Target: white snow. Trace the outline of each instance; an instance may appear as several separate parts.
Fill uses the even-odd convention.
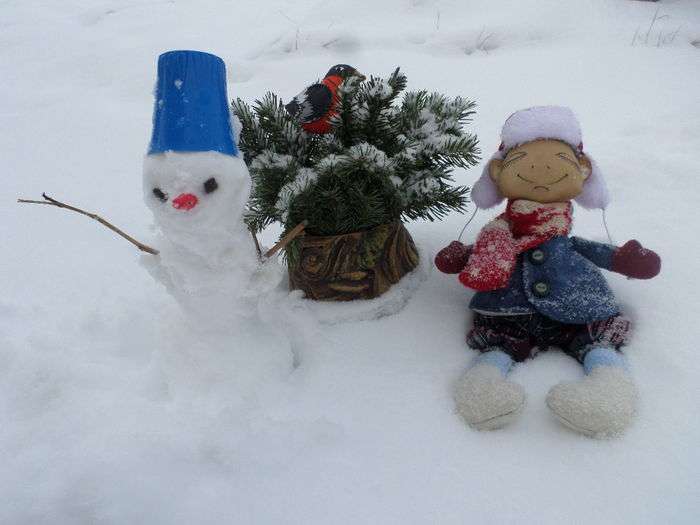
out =
[[[430,171],[423,170],[425,171],[418,172],[407,180],[404,185],[403,191],[407,197],[413,198],[415,195],[425,196],[429,195],[440,188],[440,184],[432,174]]]
[[[290,207],[295,197],[312,187],[316,182],[318,178],[318,174],[314,169],[302,167],[298,169],[294,180],[284,185],[279,192],[279,197],[275,207],[283,221],[286,221],[290,211]]]
[[[3,189],[0,217],[2,252],[0,279],[0,522],[5,523],[639,523],[695,523],[699,512],[700,423],[695,414],[700,397],[699,364],[697,201],[697,153],[700,149],[700,111],[696,88],[700,80],[700,5],[694,0],[643,2],[628,0],[402,0],[341,2],[222,0],[191,2],[29,0],[3,2],[0,41]],[[567,105],[580,117],[586,150],[601,164],[613,197],[607,218],[617,243],[634,237],[663,256],[662,275],[649,282],[607,277],[635,328],[628,355],[640,394],[640,409],[633,427],[618,440],[595,441],[563,429],[545,406],[546,391],[557,382],[581,377],[581,365],[554,351],[516,368],[512,376],[528,393],[523,415],[513,426],[488,434],[469,430],[455,413],[451,389],[475,353],[464,346],[470,292],[429,266],[404,307],[392,315],[359,321],[355,303],[333,324],[320,324],[314,307],[275,288],[260,302],[259,313],[270,333],[245,330],[238,339],[196,329],[167,292],[140,265],[136,249],[86,217],[44,206],[17,205],[15,197],[36,198],[42,192],[103,215],[141,241],[154,243],[153,218],[141,199],[141,164],[150,134],[157,54],[172,49],[199,49],[220,55],[227,63],[230,96],[252,101],[272,89],[286,101],[336,63],[349,63],[367,74],[388,75],[398,64],[409,77],[409,87],[466,96],[479,102],[473,126],[485,156],[498,147],[500,128],[512,111],[534,105]],[[452,214],[442,222],[408,224],[425,262],[456,237],[467,216]],[[574,234],[600,241],[605,239],[599,213],[578,209],[575,214]],[[468,242],[500,209],[480,212],[463,237]],[[457,183],[473,185],[481,168],[456,172]],[[286,356],[272,351],[267,338],[288,340]],[[265,245],[274,243],[280,228],[269,228],[260,238]]]
[[[268,151],[265,151],[254,159],[251,165],[251,168],[256,169],[262,169],[266,167],[287,169],[289,165],[293,162],[293,157],[289,155],[276,153]]]
[[[379,79],[367,90],[367,94],[373,97],[377,97],[381,99],[389,98],[392,94],[393,90],[386,80]]]
[[[394,169],[391,162],[385,153],[369,143],[363,142],[349,147],[346,153],[339,157],[349,162],[361,160],[369,167],[383,169]]]

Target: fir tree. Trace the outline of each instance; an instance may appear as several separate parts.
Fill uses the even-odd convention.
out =
[[[269,92],[251,107],[239,98],[231,105],[242,126],[239,144],[254,181],[247,220],[255,233],[275,221],[282,223],[285,232],[304,220],[308,222],[306,230],[311,235],[331,235],[363,230],[399,220],[440,219],[452,210],[464,212],[467,201],[468,188],[453,185],[452,170],[456,167],[467,168],[479,162],[478,137],[463,130],[474,114],[475,103],[461,97],[449,98],[441,94],[422,91],[406,93],[399,103],[399,97],[407,85],[406,76],[397,69],[386,80],[378,77],[362,82],[353,77],[345,81],[338,91],[337,115],[332,118],[332,132],[324,135],[308,134],[287,114],[279,98]]]

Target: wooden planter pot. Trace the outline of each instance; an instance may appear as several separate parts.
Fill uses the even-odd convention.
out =
[[[319,236],[305,235],[297,240],[299,244],[298,255],[289,264],[290,288],[303,290],[307,298],[319,300],[346,301],[358,299],[371,299],[381,295],[417,266],[419,259],[415,245],[410,235],[401,222],[385,224],[366,231],[332,236]]]

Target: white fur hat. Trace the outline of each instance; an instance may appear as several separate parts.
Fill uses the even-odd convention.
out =
[[[584,152],[580,124],[570,108],[558,106],[537,106],[515,112],[506,121],[501,132],[501,144],[498,150],[485,165],[481,176],[471,191],[471,198],[478,208],[491,208],[503,200],[489,174],[489,161],[495,159],[503,159],[509,150],[521,144],[539,139],[556,139],[566,142],[577,152]],[[609,204],[610,198],[603,178],[597,165],[590,155],[586,154],[592,165],[592,171],[585,183],[582,193],[575,198],[576,202],[586,208],[592,209],[596,208],[603,209]]]

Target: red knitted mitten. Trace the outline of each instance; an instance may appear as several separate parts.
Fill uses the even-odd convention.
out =
[[[620,247],[613,253],[612,260],[611,270],[629,277],[639,279],[650,279],[656,276],[660,272],[661,260],[658,254],[651,250],[645,248],[636,240],[630,240]]]
[[[471,245],[467,246],[458,241],[453,241],[446,247],[439,251],[434,260],[436,266],[441,272],[449,274],[455,274],[461,272],[466,265],[472,250]]]

